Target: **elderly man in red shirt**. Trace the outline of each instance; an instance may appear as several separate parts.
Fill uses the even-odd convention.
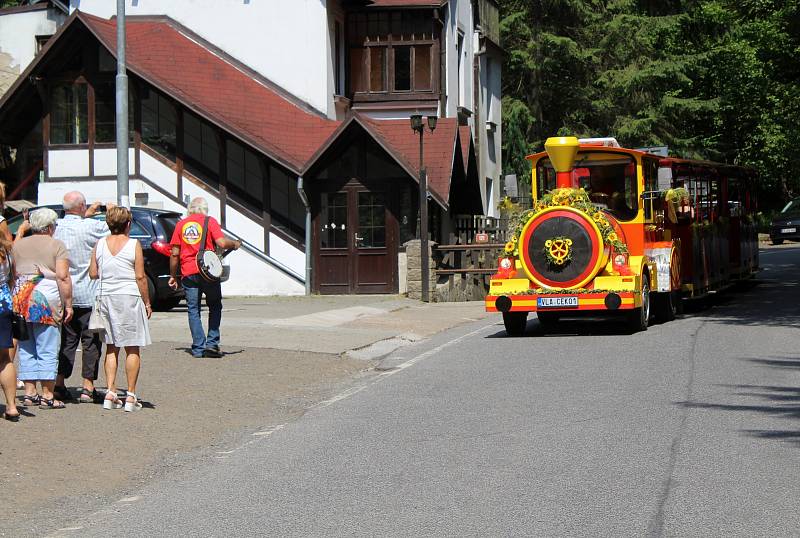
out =
[[[192,336],[191,354],[197,358],[221,358],[222,354],[219,346],[222,308],[221,286],[220,282],[210,282],[200,275],[196,257],[200,250],[204,224],[208,218],[208,226],[204,250],[213,250],[217,247],[224,249],[237,249],[241,247],[241,241],[232,240],[225,237],[218,221],[212,217],[208,217],[208,203],[204,198],[199,197],[193,199],[188,206],[188,216],[177,223],[171,241],[170,276],[169,285],[175,289],[179,287],[178,276],[179,265],[181,277],[180,284],[185,290],[187,304],[189,325]],[[203,294],[206,298],[206,303],[209,311],[207,335],[204,330],[200,314],[200,302]]]

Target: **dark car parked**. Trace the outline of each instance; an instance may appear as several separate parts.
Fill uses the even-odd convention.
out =
[[[166,310],[176,307],[184,297],[183,289],[174,290],[168,286],[169,272],[169,259],[171,252],[169,243],[176,225],[181,216],[178,212],[150,208],[134,207],[131,210],[133,217],[130,236],[139,240],[143,248],[145,267],[151,301],[155,309]],[[21,214],[7,220],[11,233],[15,235],[24,218]],[[64,214],[63,208],[59,205],[49,205],[41,207],[48,207],[54,210],[61,218]],[[92,218],[105,221],[105,213],[102,211]]]
[[[775,215],[772,220],[770,230],[770,236],[772,243],[777,245],[782,244],[784,240],[800,241],[800,198],[795,198],[786,205],[779,214]]]

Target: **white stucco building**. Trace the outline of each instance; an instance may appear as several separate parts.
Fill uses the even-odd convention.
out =
[[[502,61],[497,5],[494,0],[127,0],[127,65],[131,82],[131,202],[179,211],[189,196],[204,195],[227,231],[244,239],[248,248],[232,256],[233,273],[253,275],[252,283],[233,279],[225,285],[225,293],[254,295],[303,293],[307,279],[313,290],[323,293],[403,292],[399,271],[403,243],[418,234],[418,138],[409,125],[412,113],[438,118],[437,130],[425,134],[425,163],[430,190],[432,238],[445,242],[457,215],[494,214],[500,186],[501,154],[500,74]],[[66,190],[77,188],[96,198],[113,199],[116,152],[114,147],[113,88],[116,48],[115,3],[107,0],[70,0],[68,16],[48,1],[40,12],[61,13],[52,23],[60,28],[37,56],[18,64],[25,71],[0,100],[0,142],[18,148],[17,182],[30,182],[23,188],[35,191],[38,203],[57,203]],[[0,22],[29,13],[0,11]],[[19,32],[30,30],[20,22]]]

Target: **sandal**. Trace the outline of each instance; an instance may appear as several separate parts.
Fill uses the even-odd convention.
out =
[[[138,398],[136,394],[128,390],[124,410],[127,412],[133,412],[138,411],[142,409],[142,404],[138,400]],[[132,397],[133,401],[127,401]]]
[[[65,409],[65,404],[61,401],[54,398],[51,399],[41,398],[39,408],[47,410],[56,409]]]
[[[55,386],[53,390],[54,397],[62,401],[73,401],[74,398],[69,390],[64,386]]]
[[[103,409],[109,410],[122,408],[123,406],[115,391],[107,390],[105,397],[103,401]]]
[[[13,422],[18,422],[20,419],[21,414],[18,412],[14,415],[10,414],[6,412],[5,414],[4,412],[2,418],[8,421]]]
[[[25,395],[20,398],[20,406],[25,407],[32,406],[36,406],[40,405],[41,401],[40,395],[37,394],[33,395]]]
[[[91,391],[85,388],[81,388],[78,399],[79,403],[100,403],[103,399],[102,395],[99,394],[96,389],[91,390]]]

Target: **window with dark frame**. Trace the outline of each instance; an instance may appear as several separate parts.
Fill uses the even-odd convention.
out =
[[[167,98],[159,92],[142,84],[141,91],[141,125],[142,143],[148,146],[169,159],[174,161],[176,156],[177,126],[177,111],[175,105]]]
[[[260,158],[257,154],[232,140],[226,140],[227,172],[227,186],[230,192],[243,200],[252,209],[260,212],[263,207],[264,186],[267,182]]]
[[[424,10],[407,11],[387,11],[349,14],[347,27],[349,55],[349,92],[355,98],[379,95],[389,97],[394,94],[432,93],[434,89],[435,63],[434,59],[435,31],[436,26],[432,11]]]
[[[53,35],[35,35],[36,45],[36,53],[38,54],[44,47],[52,36]]]
[[[382,248],[386,246],[386,210],[384,196],[382,193],[367,192],[358,192],[358,232],[360,239],[358,247],[363,248]]]
[[[184,127],[183,134],[185,165],[188,171],[216,186],[219,182],[219,147],[215,128],[207,122],[189,111],[184,111],[183,118]]]
[[[114,144],[116,141],[116,97],[115,82],[111,80],[93,84],[94,93],[95,125],[95,143],[107,143]],[[132,89],[128,95],[129,99],[128,116],[129,142],[132,142],[134,138],[134,106],[135,108]]]
[[[296,189],[296,180],[286,170],[274,165],[270,165],[270,210],[274,226],[293,235],[301,233],[305,228],[305,208]]]
[[[54,86],[51,91],[50,106],[50,144],[86,144],[89,140],[88,117],[88,87],[86,83],[61,83]]]
[[[321,207],[319,220],[321,228],[321,248],[348,248],[347,215],[347,193],[329,193],[321,195]]]

